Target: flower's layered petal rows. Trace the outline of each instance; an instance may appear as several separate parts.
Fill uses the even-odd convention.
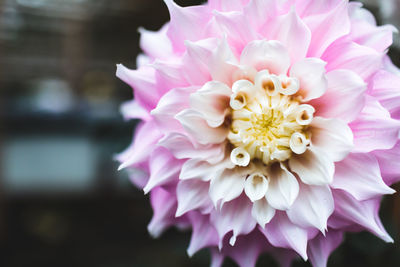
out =
[[[156,32],[140,29],[140,45],[145,54],[138,57],[138,70],[131,70],[121,65],[117,65],[117,76],[134,89],[134,101],[127,102],[121,108],[125,119],[141,119],[133,144],[116,158],[121,162],[120,169],[128,168],[133,183],[149,194],[154,213],[148,229],[155,238],[170,226],[192,227],[192,237],[187,251],[190,256],[203,248],[210,248],[212,257],[211,266],[220,266],[228,256],[242,266],[255,266],[260,253],[270,253],[283,266],[288,266],[298,255],[318,267],[326,266],[329,255],[341,242],[345,231],[367,230],[388,242],[393,241],[380,222],[378,214],[380,201],[383,195],[395,193],[389,186],[400,180],[400,139],[400,72],[385,54],[392,41],[393,25],[377,26],[374,17],[359,3],[342,0],[212,0],[200,6],[180,7],[172,0],[164,0],[170,14],[170,21]]]

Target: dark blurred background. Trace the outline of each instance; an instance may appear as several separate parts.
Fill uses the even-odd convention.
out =
[[[115,64],[120,63],[135,69],[135,58],[139,52],[137,27],[143,26],[147,29],[156,30],[170,18],[162,0],[0,0],[0,266],[14,267],[37,266],[102,266],[106,267],[139,266],[207,266],[209,262],[208,251],[202,251],[189,260],[185,252],[191,235],[171,229],[158,240],[153,240],[147,232],[146,227],[152,215],[148,197],[131,185],[126,172],[117,172],[117,163],[112,160],[113,155],[123,150],[131,142],[135,121],[125,122],[119,113],[119,105],[132,97],[132,90],[115,77]],[[386,227],[395,240],[395,244],[387,244],[368,233],[347,234],[345,243],[334,253],[329,262],[329,266],[400,266],[400,199],[397,195],[385,198],[381,212]],[[380,23],[392,23],[399,26],[400,0],[375,1],[365,1],[369,9],[375,13]],[[269,256],[262,256],[258,266],[278,266]],[[390,52],[394,62],[399,62],[398,37],[395,45]],[[196,4],[202,1],[175,1],[182,5]],[[310,266],[299,260],[293,266]],[[223,266],[235,266],[230,260]]]

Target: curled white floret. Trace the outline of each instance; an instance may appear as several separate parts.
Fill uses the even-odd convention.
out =
[[[238,147],[234,149],[233,149],[230,156],[232,162],[236,165],[244,167],[249,165],[250,161],[250,156],[248,152],[243,148],[242,147]]]
[[[269,183],[269,181],[266,176],[261,173],[257,172],[252,174],[246,179],[244,189],[246,194],[252,202],[262,199],[266,194],[268,189]]]
[[[308,144],[309,146],[310,141],[308,140],[307,139],[304,134],[297,132],[296,132],[292,134],[290,141],[290,147],[293,152],[297,154],[302,154],[306,151]]]

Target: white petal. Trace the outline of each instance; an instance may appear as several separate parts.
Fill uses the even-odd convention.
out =
[[[273,41],[257,40],[249,43],[247,45],[243,50],[241,55],[240,62],[241,64],[251,66],[258,70],[262,70],[266,69],[275,74],[287,74],[287,71],[290,65],[290,57],[288,52],[284,46],[278,41]]]
[[[183,165],[180,174],[179,179],[183,180],[194,179],[200,179],[204,181],[209,181],[214,178],[218,176],[226,169],[231,169],[235,166],[229,158],[228,158],[221,162],[211,164],[203,159],[192,158],[186,161]]]
[[[298,194],[299,190],[299,185],[297,180],[294,175],[290,172],[282,165],[274,164],[270,167],[268,176],[270,181],[268,190],[266,194],[266,198],[271,206],[276,209],[282,210],[286,210],[292,205],[296,198]]]
[[[323,186],[312,186],[301,183],[300,188],[299,194],[296,200],[292,206],[287,212],[289,219],[294,223],[304,228],[313,227],[318,228],[323,234],[327,229],[327,221],[330,216],[334,210],[334,202],[330,188],[327,185]]]
[[[263,174],[259,173],[252,173],[246,180],[244,189],[246,194],[252,202],[262,199],[260,198],[264,198],[267,191],[269,182],[265,176]]]
[[[344,122],[340,120],[336,119],[326,119],[319,117],[315,117],[311,124],[311,141],[313,146],[317,147],[323,151],[335,162],[344,159],[353,148],[353,134],[349,126]]]
[[[225,84],[220,82],[213,81],[207,83],[200,89],[196,93],[191,94],[190,99],[190,106],[195,110],[201,113],[207,122],[210,127],[217,127],[224,123],[225,118],[229,111],[229,100],[232,93],[231,89]]]
[[[289,160],[289,165],[291,170],[299,175],[300,179],[305,183],[311,185],[321,185],[330,184],[332,181],[335,167],[333,162],[330,157],[320,150],[316,148],[310,148],[306,152],[300,155],[293,155]]]
[[[326,63],[320,59],[316,58],[306,58],[299,61],[292,66],[290,70],[290,76],[295,77],[300,81],[300,88],[299,94],[303,95],[304,98],[303,101],[308,101],[317,98],[321,96],[326,92],[327,88],[327,80],[325,74],[325,67]]]
[[[207,123],[204,117],[200,112],[191,109],[187,109],[182,111],[175,116],[180,122],[185,129],[189,134],[195,138],[195,140],[201,144],[215,144],[222,143],[226,139],[229,129],[225,127],[211,128]]]
[[[260,226],[264,228],[267,223],[269,223],[275,214],[275,209],[270,206],[265,198],[261,198],[263,199],[258,200],[253,203],[252,211],[252,215],[255,220],[257,221]]]
[[[245,181],[246,174],[236,168],[232,170],[227,169],[220,175],[212,179],[210,185],[209,194],[215,206],[219,205],[218,204],[219,200],[221,200],[220,207],[224,203],[232,200],[238,197],[243,192]]]
[[[189,211],[196,209],[203,208],[212,207],[212,204],[208,196],[209,184],[205,182],[197,180],[188,180],[186,181],[180,181],[178,184],[176,189],[178,205],[176,213],[176,217],[178,217]]]

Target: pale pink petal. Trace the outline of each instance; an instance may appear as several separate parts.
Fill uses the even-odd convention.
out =
[[[189,100],[190,94],[196,91],[199,87],[191,87],[187,88],[177,88],[173,89],[168,92],[162,97],[158,103],[156,108],[151,111],[151,114],[159,127],[163,130],[167,132],[174,131],[181,131],[182,127],[179,121],[175,119],[175,115],[184,109],[189,108]]]
[[[138,102],[134,100],[130,100],[130,101],[125,102],[121,105],[120,110],[125,120],[136,119],[140,119],[146,121],[150,120],[151,119],[150,115],[146,109],[141,106]]]
[[[338,42],[333,45],[329,47],[322,57],[322,59],[328,62],[326,68],[328,72],[337,69],[345,69],[353,71],[366,81],[369,77],[373,74],[381,67],[383,58],[383,54],[378,52],[371,48],[364,46],[358,44],[354,42]]]
[[[241,235],[245,235],[251,232],[255,228],[256,224],[255,220],[251,219],[251,210],[252,206],[250,201],[246,198],[238,198],[225,204],[220,210],[214,210],[211,214],[210,220],[213,224],[217,230],[220,242],[219,247],[221,247],[223,239],[226,234],[232,230],[233,234],[229,241],[230,245],[234,245],[236,241],[237,236]]]
[[[349,15],[352,20],[352,21],[359,20],[364,21],[372,25],[376,25],[377,24],[374,16],[371,12],[364,8],[362,8],[363,4],[359,2],[350,2],[349,5]]]
[[[351,40],[361,45],[369,47],[374,49],[377,51],[382,53],[392,45],[393,39],[393,33],[396,33],[397,31],[395,27],[391,25],[386,25],[377,27],[368,23],[368,22],[362,21],[352,22],[352,29],[350,33]]]
[[[372,81],[372,89],[370,93],[374,97],[379,100],[383,107],[387,109],[391,114],[394,119],[400,119],[400,76],[382,70],[375,75]]]
[[[310,30],[306,25],[300,18],[296,13],[295,9],[291,9],[289,13],[275,18],[271,20],[266,28],[266,34],[268,39],[277,40],[281,42],[287,49],[290,55],[292,64],[306,57],[310,43],[311,39],[311,34]]]
[[[344,122],[340,120],[336,119],[326,119],[319,117],[315,117],[312,122],[310,126],[311,134],[311,142],[313,146],[321,150],[330,157],[332,161],[339,161],[343,159],[350,153],[354,146],[353,143],[353,134],[351,130],[348,125]]]
[[[198,209],[201,210],[211,210],[212,204],[208,195],[209,188],[209,184],[200,180],[195,179],[193,180],[179,181],[176,191],[178,204],[176,215],[178,217],[184,214],[189,211]]]
[[[275,214],[275,209],[271,207],[268,203],[265,198],[263,198],[253,203],[252,211],[252,215],[259,225],[264,228],[265,224],[269,223]]]
[[[186,135],[178,133],[172,133],[167,135],[160,140],[158,144],[162,146],[168,148],[175,157],[179,159],[194,158],[202,159],[207,161],[212,164],[219,162],[225,157],[225,144],[210,145],[206,145],[194,144],[190,140]]]
[[[290,172],[281,164],[273,164],[269,172],[269,185],[268,190],[266,194],[266,198],[269,205],[276,209],[282,210],[286,210],[292,205],[296,198],[299,192],[299,185],[297,180],[294,175]]]
[[[222,11],[240,11],[244,8],[242,7],[250,0],[209,0],[208,3],[208,4],[212,9],[216,9]]]
[[[355,73],[349,70],[334,70],[326,74],[326,76],[328,83],[328,88],[325,94],[319,98],[314,100],[310,103],[316,110],[316,115],[324,117],[341,119],[345,122],[351,122],[358,116],[365,104],[365,98],[364,94],[367,87],[365,82]]]
[[[220,82],[212,81],[207,83],[200,89],[194,93],[190,97],[190,103],[191,107],[201,113],[207,122],[210,127],[216,127],[220,126],[224,123],[226,115],[229,113],[229,102],[232,91],[228,86]]]
[[[334,164],[331,158],[325,153],[319,149],[314,147],[311,149],[309,148],[306,152],[300,155],[293,155],[289,160],[289,165],[291,170],[299,175],[300,179],[306,184],[313,185],[321,185],[330,184],[332,181],[335,168]]]
[[[226,38],[220,39],[217,49],[213,52],[209,66],[210,71],[212,78],[212,80],[221,82],[227,84],[228,86],[232,85],[234,81],[233,79],[233,75],[237,68],[234,64],[237,64],[237,58],[233,53],[228,43],[227,42]]]
[[[247,19],[242,12],[235,11],[229,12],[221,12],[214,10],[213,14],[220,29],[222,35],[226,35],[228,42],[232,44],[236,49],[237,51],[241,51],[245,47],[247,43],[253,40],[257,39],[258,35],[252,27],[244,27],[242,26],[248,24]]]
[[[392,160],[395,159],[400,159],[400,142],[397,142],[395,146],[392,149],[388,150],[378,150],[373,152],[379,163],[381,172],[384,180],[386,184],[392,185],[394,183],[400,181],[400,160]]]
[[[150,65],[156,70],[155,74],[155,78],[160,88],[162,95],[174,88],[181,87],[190,87],[191,85],[186,78],[185,73],[185,68],[183,63],[180,58],[172,61],[164,61],[156,60]]]
[[[314,227],[318,229],[324,234],[327,229],[327,221],[330,216],[334,210],[334,202],[330,188],[327,185],[323,186],[312,186],[300,183],[300,187],[299,194],[295,201],[291,207],[287,212],[288,218],[295,224],[301,227],[305,228]]]
[[[385,109],[375,100],[371,98],[368,98],[366,104],[359,117],[354,121],[350,125],[354,135],[354,152],[368,152],[380,149],[390,149],[395,145],[398,139],[398,135],[400,128],[400,121],[391,118],[389,112]]]
[[[274,41],[256,40],[258,41],[253,41],[247,44],[243,50],[240,59],[240,64],[250,66],[260,70],[268,69],[271,73],[280,74],[287,74],[288,69],[290,65],[290,56],[287,50],[282,43],[278,41]]]
[[[298,253],[304,260],[307,260],[307,248],[308,234],[306,230],[294,224],[289,220],[284,212],[277,212],[271,222],[266,225],[265,229],[259,227],[260,231],[265,235],[268,240],[273,246],[292,249]]]
[[[182,125],[185,129],[195,140],[201,144],[217,144],[221,143],[226,139],[229,129],[229,128],[221,126],[216,128],[210,127],[205,118],[200,112],[190,109],[186,109],[177,114],[175,117]]]
[[[350,29],[350,20],[348,14],[348,1],[341,1],[334,9],[330,9],[328,13],[317,14],[304,18],[304,21],[311,31],[312,37],[308,55],[310,57],[319,57],[323,54],[327,47],[331,45],[334,41],[345,35],[349,33]]]
[[[211,248],[211,260],[210,267],[221,267],[225,258],[224,254],[223,254],[216,248]]]
[[[191,222],[192,226],[192,233],[190,242],[189,246],[187,250],[189,257],[192,257],[196,252],[205,247],[218,246],[218,235],[216,230],[209,222],[209,215],[202,215],[196,212],[191,212],[188,216]]]
[[[292,66],[290,70],[290,76],[299,79],[300,83],[300,89],[299,94],[305,98],[303,100],[304,102],[321,97],[325,93],[327,89],[327,79],[325,73],[325,68],[326,62],[323,61],[317,58],[306,58],[299,61]]]
[[[381,222],[379,218],[379,214],[380,198],[361,201],[357,200],[348,193],[342,190],[333,190],[333,193],[335,201],[335,217],[340,218],[341,223],[346,221],[358,224],[387,242],[393,242],[393,240],[386,231],[383,227]]]
[[[327,265],[328,258],[333,251],[340,245],[343,240],[343,233],[344,232],[332,229],[329,229],[325,235],[320,234],[313,239],[309,241],[308,246],[307,252],[309,256],[310,261],[314,267],[326,267]]]
[[[146,30],[143,28],[139,28],[140,38],[140,47],[147,55],[153,59],[156,58],[161,59],[165,59],[169,58],[172,52],[172,45],[167,35],[167,31],[170,24],[165,24],[159,31],[155,32]]]
[[[173,0],[164,0],[169,10],[170,16],[170,22],[167,34],[171,41],[173,46],[174,50],[179,51],[184,51],[185,48],[184,43],[185,40],[196,41],[202,38],[205,27],[211,16],[207,9],[200,6],[181,7],[175,4]]]
[[[234,199],[239,197],[242,193],[244,189],[245,179],[247,175],[244,171],[236,169],[230,170],[232,169],[227,169],[218,176],[216,176],[210,181],[209,195],[215,206],[222,206],[226,202],[228,202]]]
[[[160,187],[157,187],[151,191],[150,197],[151,203],[153,210],[153,216],[148,226],[148,230],[151,235],[155,238],[160,236],[164,230],[175,223],[174,216],[176,208],[176,198],[172,196],[169,192],[165,190]]]
[[[356,154],[352,153],[344,160],[336,164],[334,180],[331,185],[333,188],[345,190],[358,200],[365,200],[385,194],[393,194],[395,191],[386,185],[382,179],[378,162],[374,156],[364,153]]]
[[[161,95],[156,85],[155,80],[155,70],[150,67],[143,67],[137,70],[131,70],[127,68],[121,64],[117,64],[117,69],[116,76],[129,85],[134,89],[134,97],[138,104],[144,108],[149,111],[155,107]]]
[[[151,121],[142,123],[138,128],[136,132],[134,141],[132,146],[120,155],[118,159],[123,163],[119,166],[118,171],[127,167],[136,166],[141,163],[149,159],[150,155],[155,148],[154,146],[157,142],[162,136],[153,120]]]
[[[155,187],[166,184],[172,181],[177,181],[178,179],[180,170],[182,166],[182,161],[176,159],[172,155],[168,150],[163,147],[157,147],[152,153],[150,159],[150,177],[148,182],[143,190],[146,194]]]
[[[217,163],[211,164],[203,159],[192,158],[188,160],[183,164],[181,172],[179,178],[183,180],[196,179],[200,179],[204,181],[209,181],[214,178],[218,176],[226,169],[231,169],[236,166],[231,162],[230,158],[226,158],[224,161]]]
[[[244,8],[244,13],[253,27],[258,30],[258,29],[262,29],[261,27],[266,23],[268,19],[276,15],[278,6],[277,0],[251,0],[248,5],[247,4]]]

